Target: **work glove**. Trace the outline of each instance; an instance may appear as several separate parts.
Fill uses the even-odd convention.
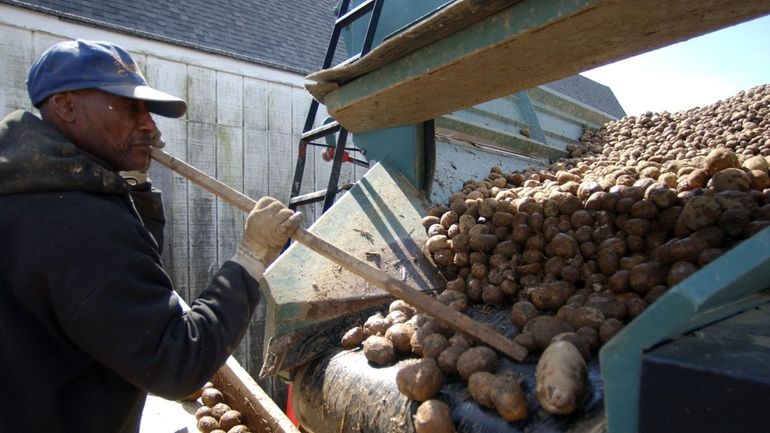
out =
[[[120,174],[126,181],[130,185],[134,187],[149,182],[148,170],[152,159],[148,156],[145,167],[139,170],[127,171],[120,172]],[[157,127],[151,136],[151,146],[156,148],[161,149],[165,146],[165,142],[160,131]]]
[[[278,256],[289,237],[300,226],[302,219],[302,214],[293,212],[273,197],[263,197],[256,204],[247,217],[243,236],[234,256],[231,260],[239,264],[255,279],[261,280],[265,270]]]

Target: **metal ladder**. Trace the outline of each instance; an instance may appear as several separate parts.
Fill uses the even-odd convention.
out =
[[[342,163],[349,162],[368,167],[368,162],[350,157],[347,151],[358,151],[353,148],[346,148],[348,131],[341,127],[336,120],[313,129],[319,106],[318,100],[313,99],[309,108],[298,148],[298,153],[289,204],[290,209],[294,210],[299,206],[324,200],[323,212],[327,211],[333,203],[337,193],[350,188],[352,184],[339,185],[339,179]],[[350,0],[342,0],[326,53],[322,69],[326,69],[330,67],[336,51],[342,29],[371,11],[371,13],[364,42],[360,53],[342,63],[350,63],[365,55],[371,48],[384,0],[367,0],[349,11]],[[331,172],[327,189],[299,196],[305,166],[307,145],[326,147],[324,158],[328,157],[333,159]],[[314,139],[327,138],[327,144],[314,143]],[[337,132],[336,142],[334,145],[333,136]]]

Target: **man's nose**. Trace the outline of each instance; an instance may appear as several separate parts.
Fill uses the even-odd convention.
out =
[[[150,135],[154,135],[157,130],[157,127],[146,105],[142,103],[139,119],[138,125],[139,129],[150,134]]]

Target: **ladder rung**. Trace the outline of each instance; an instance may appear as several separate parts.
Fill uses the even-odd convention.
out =
[[[340,127],[339,123],[336,120],[327,124],[325,124],[319,127],[306,132],[302,134],[301,139],[303,141],[312,141],[319,138],[326,136],[339,131]]]
[[[288,204],[293,207],[317,202],[322,201],[325,197],[327,190],[323,190],[314,192],[291,198]],[[340,191],[348,190],[353,187],[353,183],[348,183],[338,186],[337,193],[342,192]]]
[[[372,10],[374,4],[374,0],[367,0],[362,3],[358,6],[337,19],[335,23],[336,26],[344,27],[350,24],[351,22],[356,20],[366,13]]]

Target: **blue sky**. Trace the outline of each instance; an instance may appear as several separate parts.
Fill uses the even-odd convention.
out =
[[[770,83],[770,15],[750,21],[588,71],[582,72],[584,76],[610,87],[628,115],[638,115],[646,111],[660,112],[665,111],[673,112],[711,104],[757,85]]]

